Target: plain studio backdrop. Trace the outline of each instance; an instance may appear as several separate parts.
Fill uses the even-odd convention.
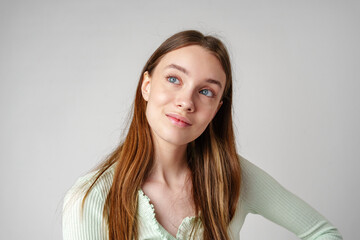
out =
[[[360,5],[358,1],[310,0],[300,1],[261,1],[257,0],[239,1],[106,1],[102,0],[36,1],[2,0],[0,6],[0,185],[0,239],[62,239],[61,224],[62,198],[75,181],[102,160],[120,142],[142,67],[150,55],[167,37],[181,30],[196,29],[208,34],[216,34],[225,42],[231,54],[234,77],[234,119],[238,152],[271,175],[284,186],[315,208],[340,230],[345,239],[356,239],[359,222],[360,99],[359,95],[360,57]],[[241,231],[241,239],[298,239],[295,235],[259,215],[249,214]]]

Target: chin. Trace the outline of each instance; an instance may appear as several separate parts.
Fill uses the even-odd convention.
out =
[[[166,141],[169,143],[174,144],[172,145],[181,146],[186,145],[190,142],[191,142],[190,140],[180,139],[173,138],[165,140]]]
[[[186,145],[195,139],[189,138],[189,136],[180,136],[176,134],[167,134],[162,136],[165,136],[161,138],[163,139],[163,140],[173,145],[180,146]]]

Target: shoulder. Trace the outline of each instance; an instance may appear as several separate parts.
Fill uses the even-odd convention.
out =
[[[250,161],[239,155],[238,155],[240,163],[241,169],[241,198],[247,202],[253,204],[263,198],[267,198],[272,195],[276,192],[281,193],[285,190],[274,178],[265,171]]]
[[[243,180],[261,180],[262,178],[266,178],[271,177],[269,174],[259,167],[250,161],[238,154],[238,156],[240,164]]]
[[[242,178],[242,180],[250,180],[251,176],[256,175],[263,173],[263,170],[242,156],[238,154],[238,158],[240,163]]]
[[[97,171],[91,172],[79,178],[67,193],[64,199],[62,216],[63,228],[63,239],[107,239],[107,226],[105,220],[104,222],[103,213],[104,205],[109,191],[111,187],[114,173],[114,167],[112,166],[101,175],[89,192],[83,205],[83,200],[86,193],[95,180],[98,173]]]
[[[66,194],[65,199],[65,201],[71,199],[69,198],[77,197],[83,198],[89,188],[94,182],[98,173],[98,171],[93,171],[85,175],[78,178],[74,185],[70,188]],[[114,172],[114,166],[112,166],[108,169],[99,177],[89,193],[89,197],[92,196],[97,195],[97,197],[105,200],[112,184]]]

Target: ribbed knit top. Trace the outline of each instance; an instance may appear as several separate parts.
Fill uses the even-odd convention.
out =
[[[294,194],[286,189],[267,173],[244,158],[240,157],[240,161],[242,170],[242,183],[240,197],[235,215],[230,224],[228,230],[231,239],[240,239],[240,232],[247,214],[249,213],[261,215],[275,223],[282,226],[292,232],[301,239],[310,240],[338,240],[343,239],[338,230],[327,220],[319,213],[309,205]],[[82,215],[80,211],[84,192],[79,191],[80,186],[90,186],[92,177],[94,176],[95,172],[90,173],[78,179],[74,186],[69,190],[64,199],[63,218],[63,240],[91,240],[108,239],[108,229],[106,223],[103,218],[103,207],[108,193],[112,183],[114,172],[113,167],[102,175],[91,191],[86,199]],[[138,212],[139,240],[149,239],[158,240],[182,240],[189,239],[189,237],[195,217],[191,216],[185,218],[179,227],[176,236],[173,236],[164,229],[156,219],[155,210],[149,199],[140,188],[138,192]],[[196,239],[201,239],[202,229],[199,230]]]

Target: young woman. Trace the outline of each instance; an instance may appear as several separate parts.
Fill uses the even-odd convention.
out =
[[[290,230],[302,239],[342,239],[340,233],[325,218],[299,198],[285,189],[268,174],[237,154],[235,144],[232,121],[232,74],[230,61],[226,48],[220,40],[211,36],[205,36],[197,31],[183,31],[168,38],[153,54],[143,68],[136,92],[132,120],[126,138],[119,146],[97,170],[79,179],[65,197],[63,220],[63,239],[108,239],[112,240],[129,239],[239,239],[239,232],[248,213],[260,214],[272,221]]]

